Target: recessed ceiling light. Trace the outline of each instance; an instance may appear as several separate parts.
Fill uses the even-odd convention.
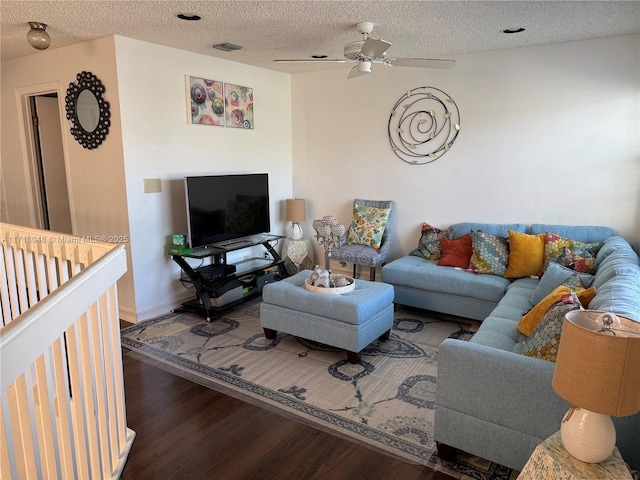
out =
[[[201,20],[201,16],[195,14],[181,13],[176,15],[178,19],[189,21],[196,21]]]
[[[327,55],[322,54],[319,54],[315,55],[311,55],[311,58],[318,59],[322,59],[327,58]]]
[[[502,30],[502,33],[508,34],[512,34],[524,32],[526,28],[522,27],[516,27],[514,28],[510,28]]]

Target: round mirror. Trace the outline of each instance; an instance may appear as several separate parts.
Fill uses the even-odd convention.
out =
[[[83,89],[77,97],[76,110],[77,116],[81,127],[87,132],[92,132],[97,128],[100,112],[98,102],[94,94],[89,89]]]
[[[70,131],[78,143],[88,149],[95,149],[104,141],[109,131],[110,123],[110,117],[109,102],[104,100],[103,95],[105,89],[101,81],[90,72],[83,71],[76,76],[77,82],[69,84],[65,100],[66,106],[66,117],[71,125]]]

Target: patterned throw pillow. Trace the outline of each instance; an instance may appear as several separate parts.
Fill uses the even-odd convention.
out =
[[[530,336],[550,307],[560,298],[573,290],[583,306],[587,307],[591,301],[595,296],[595,288],[593,287],[586,289],[581,286],[578,279],[578,286],[571,287],[564,283],[552,291],[531,309],[523,314],[518,324],[518,330],[525,335]]]
[[[409,253],[409,255],[421,257],[430,260],[438,260],[441,256],[441,249],[439,239],[442,238],[447,238],[447,231],[443,231],[431,226],[427,223],[423,223],[420,237],[418,247]]]
[[[508,242],[506,238],[501,237],[477,231],[472,231],[471,233],[473,248],[473,252],[470,260],[469,269],[472,273],[491,274],[503,276],[506,272],[509,260],[509,251]]]
[[[588,253],[591,257],[595,258],[598,251],[599,251],[603,244],[602,242],[592,243],[586,243],[560,237],[557,233],[546,233],[545,234],[544,268],[545,272],[550,262],[562,263],[559,260],[566,248],[572,251],[581,251],[583,254]]]
[[[369,246],[375,249],[379,249],[384,231],[387,225],[390,209],[385,209],[372,207],[365,205],[355,204],[353,214],[353,219],[349,230],[348,241],[349,244],[357,244]]]
[[[579,300],[574,292],[571,291],[561,297],[549,308],[536,327],[532,334],[523,344],[523,354],[527,356],[555,362],[557,357],[557,353],[559,348],[562,328],[565,316],[569,311],[578,310],[582,308]]]
[[[562,254],[558,257],[558,261],[561,265],[571,269],[577,272],[584,273],[595,274],[595,258],[587,251],[578,250],[574,251],[564,246]]]

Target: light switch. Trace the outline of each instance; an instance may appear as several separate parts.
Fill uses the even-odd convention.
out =
[[[144,179],[144,193],[160,193],[161,191],[161,179],[159,178],[151,178],[149,179]]]

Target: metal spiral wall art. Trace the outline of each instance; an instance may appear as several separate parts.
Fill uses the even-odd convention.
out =
[[[424,86],[410,90],[397,101],[390,114],[388,126],[388,134],[391,148],[398,157],[407,163],[415,165],[427,164],[433,162],[449,151],[460,131],[460,116],[458,108],[453,99],[443,91],[436,88]]]

